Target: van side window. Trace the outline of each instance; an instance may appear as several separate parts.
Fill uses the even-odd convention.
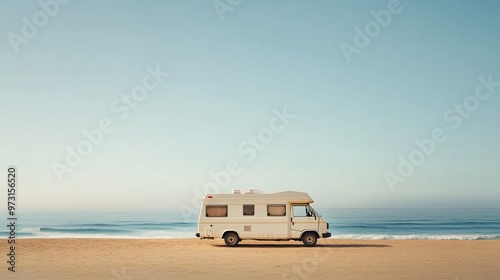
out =
[[[256,206],[252,205],[248,205],[247,204],[243,205],[243,215],[246,216],[253,216],[254,214],[254,207]]]
[[[227,217],[227,205],[207,205],[206,208],[206,217]]]
[[[306,205],[293,205],[292,208],[293,216],[296,217],[310,217],[314,215],[314,213],[311,209],[311,208]]]
[[[273,205],[267,205],[267,210],[268,216],[286,216],[286,205],[282,204],[275,204]]]

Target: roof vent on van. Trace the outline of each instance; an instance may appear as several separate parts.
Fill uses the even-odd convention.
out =
[[[234,189],[232,192],[232,194],[264,194],[264,192],[258,189]]]

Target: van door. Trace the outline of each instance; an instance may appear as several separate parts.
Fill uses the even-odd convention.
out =
[[[291,239],[297,239],[301,237],[302,232],[306,230],[310,230],[317,231],[319,223],[319,218],[312,208],[307,204],[292,204],[291,223]]]

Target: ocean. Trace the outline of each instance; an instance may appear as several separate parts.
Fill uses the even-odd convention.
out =
[[[344,209],[316,209],[330,224],[330,230],[334,239],[409,239],[462,240],[477,240],[500,239],[500,209]],[[18,238],[194,238],[197,231],[197,217],[184,217],[179,209],[133,210],[24,210],[18,213],[18,220],[16,224],[16,234]],[[0,230],[0,238],[7,238],[9,234],[8,228],[4,226]],[[6,222],[7,215],[0,216]]]

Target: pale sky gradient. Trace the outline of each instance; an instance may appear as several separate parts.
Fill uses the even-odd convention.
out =
[[[241,163],[242,173],[232,177],[227,192],[234,188],[259,188],[267,192],[288,190],[307,191],[321,207],[496,207],[500,198],[500,129],[500,86],[455,130],[443,118],[443,113],[474,93],[480,76],[492,75],[493,81],[500,81],[500,2],[493,1],[401,1],[403,12],[392,16],[391,23],[348,63],[339,46],[343,41],[352,45],[356,27],[364,28],[373,18],[369,11],[386,9],[388,1],[244,1],[220,20],[211,1],[72,1],[60,7],[59,12],[15,53],[9,42],[8,32],[21,34],[23,16],[29,19],[40,9],[37,1],[0,1],[0,136],[0,180],[5,182],[7,164],[19,166],[20,203],[22,207],[67,208],[177,207],[181,202],[192,206],[193,192],[211,181],[209,172],[223,170],[231,159]],[[64,162],[66,146],[75,147],[83,137],[81,131],[96,128],[103,117],[113,119],[116,129],[60,183],[50,165],[55,161]],[[429,137],[434,128],[442,128],[449,138],[392,193],[383,174],[387,171],[397,172],[400,155],[407,157],[416,147],[414,140]],[[141,83],[147,68],[157,66],[171,75],[123,121],[110,108],[111,102]],[[264,128],[274,116],[273,109],[283,109],[297,116],[250,162],[237,151],[238,145]],[[1,191],[0,201],[5,201],[6,191]]]

